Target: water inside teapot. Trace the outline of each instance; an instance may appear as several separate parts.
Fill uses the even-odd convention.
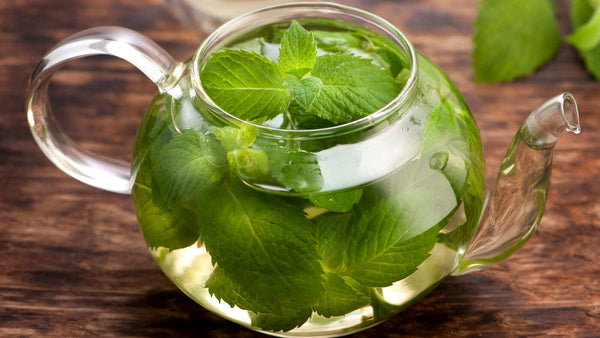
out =
[[[398,312],[429,291],[454,268],[476,226],[484,195],[481,147],[476,128],[466,107],[438,68],[420,56],[419,82],[411,90],[414,101],[351,132],[335,134],[336,122],[306,114],[306,106],[295,116],[288,111],[296,101],[287,102],[283,111],[249,123],[225,115],[225,121],[187,94],[189,83],[183,80],[175,90],[157,96],[144,119],[134,151],[134,170],[138,173],[132,192],[140,225],[153,256],[169,278],[190,297],[217,314],[250,327],[268,332],[291,331],[295,334],[352,332],[381,321]],[[348,24],[322,19],[302,22],[315,37],[318,57],[325,55],[347,58],[353,55],[383,70],[400,91],[408,80],[406,54],[382,37]],[[289,21],[249,32],[217,49],[251,51],[273,62],[279,59],[282,35]],[[296,82],[318,73],[313,69],[289,72]],[[310,138],[310,127],[333,131],[329,135]],[[293,133],[298,127],[308,130],[302,138]],[[360,73],[369,88],[370,74]],[[246,97],[242,102],[252,106],[254,99]],[[357,118],[365,122],[371,112]],[[280,130],[285,136],[273,137]],[[208,79],[200,77],[206,88]]]

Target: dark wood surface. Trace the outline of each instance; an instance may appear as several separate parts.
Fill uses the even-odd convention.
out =
[[[135,1],[101,0],[2,0],[0,10],[0,336],[170,336],[253,337],[259,335],[213,315],[182,295],[163,275],[147,251],[136,222],[130,197],[97,190],[70,178],[53,166],[36,147],[27,126],[24,108],[24,93],[29,75],[42,54],[63,37],[92,26],[119,25],[138,30],[158,42],[178,60],[188,59],[205,35],[180,24],[158,0]],[[586,73],[573,48],[564,43],[555,59],[531,76],[507,85],[474,84],[470,57],[477,0],[365,1],[345,2],[360,6],[384,17],[405,31],[416,47],[442,67],[463,92],[480,127],[486,153],[488,185],[492,183],[509,140],[530,111],[545,100],[565,90],[574,93],[580,106],[583,134],[567,136],[557,145],[552,185],[546,213],[537,231],[523,249],[507,260],[483,271],[448,279],[423,300],[396,317],[356,337],[437,336],[600,336],[600,85]],[[50,91],[55,112],[66,133],[92,151],[128,160],[139,121],[154,92],[153,84],[123,61],[106,58],[90,58],[72,63],[57,74]],[[570,32],[568,0],[557,1],[561,32]]]

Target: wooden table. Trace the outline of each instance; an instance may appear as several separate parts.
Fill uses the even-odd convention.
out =
[[[172,336],[251,337],[258,335],[207,312],[188,299],[165,278],[148,253],[137,225],[130,197],[97,190],[66,176],[48,161],[34,143],[27,126],[24,110],[24,92],[29,74],[43,53],[62,38],[85,28],[102,25],[120,25],[135,29],[155,40],[180,61],[190,57],[204,36],[174,19],[159,0],[135,1],[103,0],[0,0],[0,239],[0,336]],[[600,336],[600,85],[586,73],[573,48],[564,43],[555,59],[532,76],[507,85],[474,84],[470,57],[477,0],[367,1],[346,2],[366,8],[398,25],[422,52],[443,68],[463,92],[480,127],[486,152],[488,185],[492,184],[498,167],[511,138],[530,110],[561,91],[572,91],[580,105],[583,134],[566,137],[558,144],[548,210],[536,234],[522,250],[509,259],[483,271],[447,280],[422,301],[387,322],[356,336],[367,337],[480,335],[485,336],[539,335]],[[155,90],[152,84],[125,62],[108,58],[91,58],[74,62],[57,74],[50,91],[55,111],[66,133],[92,151],[128,160],[141,117]],[[560,0],[558,14],[562,33],[570,32],[568,1]]]

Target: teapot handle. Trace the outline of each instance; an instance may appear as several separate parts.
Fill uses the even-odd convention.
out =
[[[125,162],[91,153],[82,148],[62,132],[52,114],[47,91],[51,76],[68,61],[92,55],[111,55],[126,60],[135,66],[151,80],[158,85],[160,91],[164,91],[168,88],[179,65],[168,53],[150,39],[134,31],[119,27],[97,27],[80,32],[67,38],[48,51],[35,69],[29,82],[26,97],[26,106],[29,125],[35,140],[46,156],[60,169],[71,176],[92,186],[117,193],[130,193],[132,186],[131,165]]]

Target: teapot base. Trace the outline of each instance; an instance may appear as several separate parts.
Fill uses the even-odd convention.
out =
[[[298,327],[287,330],[276,331],[263,329],[253,321],[253,313],[228,304],[212,295],[206,287],[206,282],[214,270],[210,256],[201,244],[196,243],[188,247],[172,251],[162,248],[151,250],[153,256],[166,275],[187,295],[206,309],[220,316],[254,331],[278,337],[335,337],[347,335],[362,331],[381,323],[390,317],[404,310],[425,296],[435,288],[454,267],[457,254],[455,250],[441,243],[436,244],[428,257],[412,275],[385,288],[372,288],[369,292],[370,304],[341,316],[332,316],[328,318],[312,312],[302,325]]]

